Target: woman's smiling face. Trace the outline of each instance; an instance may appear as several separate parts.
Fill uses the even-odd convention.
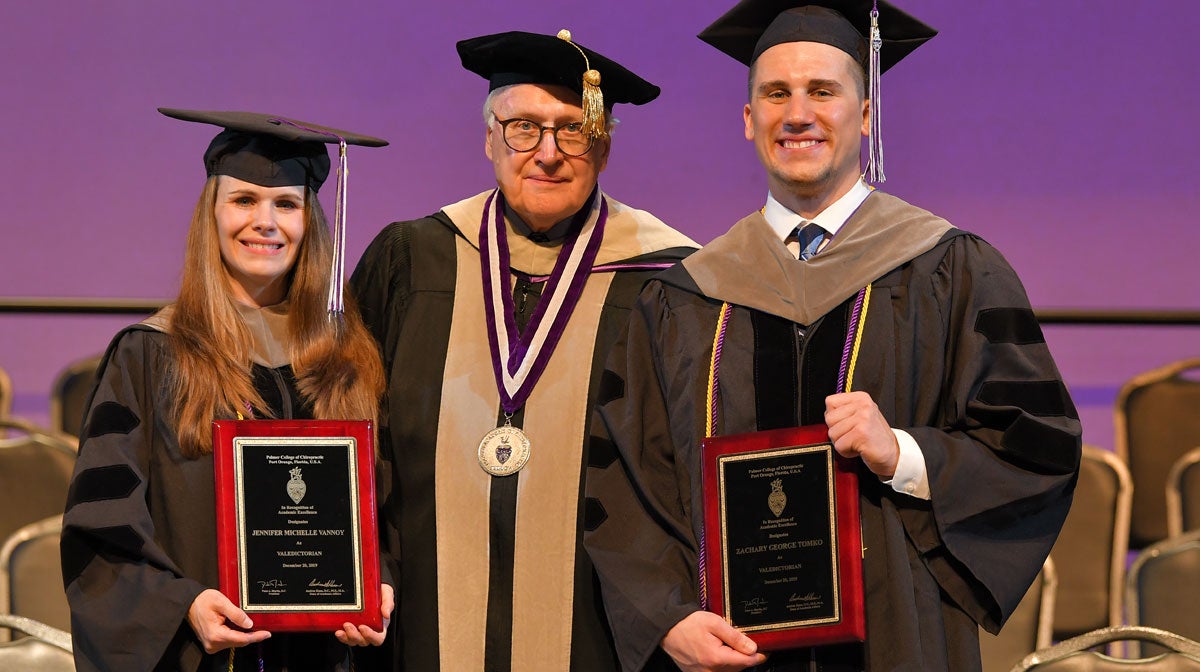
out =
[[[218,179],[216,201],[214,209],[222,260],[229,276],[235,297],[244,304],[262,306],[271,305],[283,300],[287,293],[287,278],[296,261],[305,231],[305,195],[304,186],[264,187],[222,174]]]

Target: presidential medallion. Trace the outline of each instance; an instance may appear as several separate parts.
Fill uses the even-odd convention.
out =
[[[488,473],[494,476],[506,476],[516,473],[527,463],[530,453],[530,441],[521,429],[507,424],[486,433],[479,446],[477,455],[480,466]]]

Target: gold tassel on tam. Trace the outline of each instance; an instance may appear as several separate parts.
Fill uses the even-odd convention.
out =
[[[573,42],[570,31],[566,29],[561,29],[556,36],[577,49],[584,59],[586,69],[582,77],[582,91],[584,119],[583,133],[593,139],[606,139],[608,135],[603,97],[600,87],[601,77],[599,71],[590,68],[590,63],[586,55],[580,47]]]

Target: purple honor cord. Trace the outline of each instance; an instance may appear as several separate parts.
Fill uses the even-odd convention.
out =
[[[485,206],[479,235],[486,323],[492,360],[503,412],[510,415],[523,405],[546,367],[580,297],[601,244],[608,210],[606,201],[597,187],[586,206],[575,217],[540,300],[523,334],[517,329],[511,292],[511,270],[504,215],[504,198],[498,189],[490,196]]]
[[[849,368],[857,339],[862,327],[861,322],[865,299],[868,293],[868,287],[864,287],[857,294],[852,310],[840,365],[836,391],[840,393],[848,392],[847,383]]]

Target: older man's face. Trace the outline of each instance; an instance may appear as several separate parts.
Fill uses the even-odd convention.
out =
[[[552,132],[544,133],[538,146],[533,151],[517,152],[505,145],[501,125],[493,121],[487,129],[485,151],[494,166],[497,182],[508,204],[533,231],[544,231],[580,210],[597,183],[599,174],[606,166],[609,149],[608,140],[598,140],[587,154],[577,157],[566,156],[556,148]],[[584,120],[580,96],[566,87],[551,85],[518,84],[498,93],[493,99],[492,111],[497,119],[525,118],[545,127],[556,126]]]

